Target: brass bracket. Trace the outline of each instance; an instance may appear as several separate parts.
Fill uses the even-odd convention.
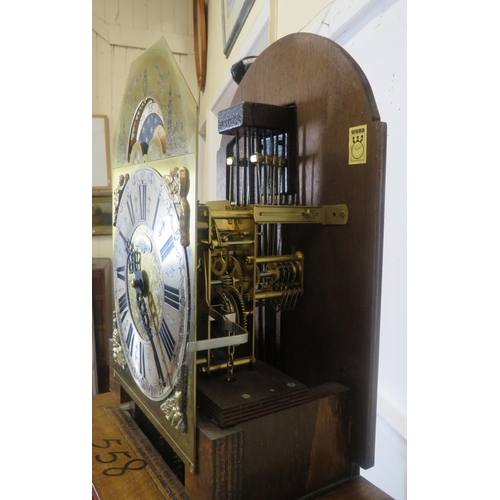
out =
[[[348,216],[348,209],[346,204],[338,204],[336,205],[310,206],[262,205],[253,206],[253,214],[255,222],[260,224],[273,223],[311,223],[327,225],[343,225],[347,224]]]

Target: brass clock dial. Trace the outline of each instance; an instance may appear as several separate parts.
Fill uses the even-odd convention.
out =
[[[114,261],[115,326],[113,336],[114,373],[121,386],[142,410],[179,457],[192,469],[196,461],[196,385],[195,354],[189,351],[189,343],[196,340],[196,319],[192,297],[196,297],[195,265],[197,258],[195,239],[195,219],[190,213],[196,213],[196,183],[197,108],[196,103],[165,40],[161,39],[139,56],[131,65],[117,123],[113,153],[114,225],[113,235]]]
[[[186,252],[180,241],[179,217],[165,181],[155,170],[149,167],[142,167],[134,171],[123,190],[117,212],[114,252],[115,258],[115,302],[116,318],[126,362],[135,381],[143,393],[152,400],[161,400],[168,396],[177,383],[184,354],[188,324],[188,280]]]

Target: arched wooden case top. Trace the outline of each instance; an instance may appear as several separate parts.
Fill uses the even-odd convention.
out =
[[[287,254],[300,250],[304,255],[304,292],[294,310],[281,313],[281,326],[276,343],[274,366],[310,387],[333,381],[342,383],[351,389],[352,407],[352,461],[366,469],[374,464],[375,427],[381,290],[386,142],[386,124],[381,121],[369,82],[360,67],[344,49],[329,39],[310,34],[300,33],[284,37],[273,44],[259,56],[246,73],[233,99],[232,106],[245,102],[296,107],[296,136],[289,139],[296,142],[296,171],[289,175],[294,180],[292,204],[303,205],[347,204],[349,214],[348,224],[336,226],[282,225],[282,253]],[[218,163],[218,197],[225,198],[226,165]],[[231,138],[224,137],[221,150],[225,149]]]

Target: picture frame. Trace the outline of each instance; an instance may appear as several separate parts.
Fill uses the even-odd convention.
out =
[[[92,190],[92,236],[108,235],[112,235],[112,227],[114,211],[113,206],[113,196],[111,190]]]
[[[227,59],[231,51],[252,8],[255,0],[221,0],[222,24],[223,46],[223,51]]]
[[[107,115],[92,115],[92,190],[111,190],[110,152],[109,145],[109,123]]]

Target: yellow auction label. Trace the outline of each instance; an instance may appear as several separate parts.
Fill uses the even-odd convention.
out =
[[[366,164],[367,140],[367,125],[360,125],[353,127],[349,128],[349,165],[362,164]]]

